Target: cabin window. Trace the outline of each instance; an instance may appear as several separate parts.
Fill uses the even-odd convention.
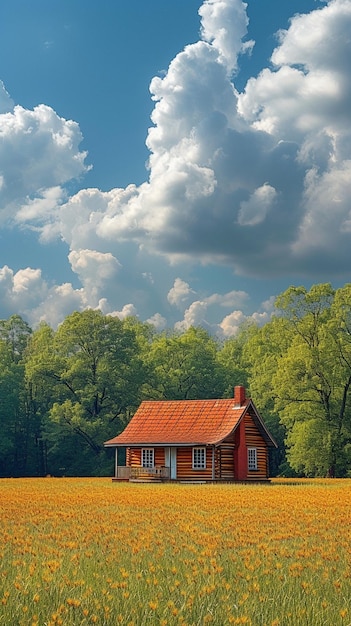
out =
[[[143,448],[142,451],[142,460],[141,458],[142,463],[142,467],[149,468],[155,467],[154,466],[154,449],[152,448]]]
[[[202,469],[206,469],[206,448],[204,447],[194,447],[193,450],[192,469],[197,470]]]
[[[255,448],[248,448],[248,469],[249,471],[256,470],[258,469],[257,462],[257,449]]]

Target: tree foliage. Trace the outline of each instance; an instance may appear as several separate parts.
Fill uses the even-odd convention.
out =
[[[264,332],[275,326],[284,324],[287,330],[279,335],[284,344],[279,350],[279,338],[276,334],[266,350],[263,363],[268,365],[270,376],[256,376],[256,383],[264,378],[273,402],[273,406],[286,430],[287,457],[290,465],[295,471],[309,475],[345,475],[348,465],[347,452],[350,441],[350,400],[351,366],[350,320],[351,286],[347,285],[335,292],[329,284],[314,285],[308,292],[304,287],[291,287],[277,298],[276,305],[282,321],[272,321]]]
[[[344,476],[351,473],[351,284],[335,290],[327,283],[310,288],[291,287],[276,298],[276,314],[262,328],[252,323],[243,324],[236,336],[220,342],[203,329],[192,327],[183,332],[170,331],[157,333],[151,325],[130,316],[124,320],[92,310],[72,313],[56,330],[41,322],[34,332],[18,314],[0,322],[0,476],[59,474],[79,475],[111,473],[113,462],[102,442],[121,432],[143,399],[182,399],[230,397],[236,384],[245,385],[269,429],[280,446],[271,458],[271,472],[286,474]]]
[[[147,358],[151,374],[150,383],[143,389],[149,398],[173,400],[180,399],[198,399],[222,397],[224,389],[224,371],[217,359],[217,343],[204,329],[191,327],[183,333],[164,333],[155,338],[151,345]]]
[[[35,426],[31,421],[25,391],[23,355],[31,332],[29,327],[19,316],[15,315],[6,320],[0,320],[0,396],[1,400],[0,409],[0,475],[16,476],[25,474],[31,470],[29,466],[30,460],[34,458],[33,449],[33,440],[35,436]]]
[[[44,324],[34,333],[28,350],[27,371],[27,384],[31,386],[33,399],[42,415],[42,432],[47,444],[48,459],[57,458],[60,467],[54,465],[55,472],[73,473],[77,469],[77,449],[86,448],[88,460],[85,464],[85,473],[91,471],[93,466],[101,466],[106,455],[102,443],[121,429],[130,412],[134,411],[140,401],[140,388],[145,375],[135,331],[131,325],[125,325],[117,317],[105,316],[99,311],[87,310],[81,313],[76,312],[66,318],[55,333]],[[58,455],[58,444],[63,452]]]

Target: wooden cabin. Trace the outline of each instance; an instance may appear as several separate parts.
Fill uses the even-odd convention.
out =
[[[240,481],[267,481],[269,476],[268,457],[268,448],[278,446],[264,424],[252,400],[246,397],[245,387],[237,385],[234,389],[234,397],[230,399],[188,400],[162,401],[144,401],[122,433],[104,444],[107,447],[115,448],[115,473],[114,480],[142,480],[208,482],[221,481],[229,482]],[[118,466],[118,450],[121,446],[126,448],[126,466]]]

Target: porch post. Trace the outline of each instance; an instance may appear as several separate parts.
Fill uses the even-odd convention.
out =
[[[216,446],[212,445],[212,480],[215,480],[215,447]]]

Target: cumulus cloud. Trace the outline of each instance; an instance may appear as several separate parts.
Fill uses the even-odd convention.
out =
[[[97,285],[99,281],[101,285],[108,279],[114,276],[120,267],[120,264],[116,258],[110,253],[102,253],[94,250],[84,249],[70,251],[68,258],[71,264],[73,271],[78,274],[83,285],[90,284]]]
[[[86,308],[100,308],[104,313],[118,316],[122,319],[130,315],[136,315],[135,305],[130,304],[125,306],[121,312],[114,311],[107,299],[98,300],[97,295],[98,289],[90,285],[90,279],[86,281],[85,287],[75,288],[69,282],[58,285],[51,285],[43,278],[41,270],[28,267],[17,272],[5,265],[0,270],[0,300],[2,304],[2,314],[7,317],[13,314],[18,314],[24,317],[34,328],[43,320],[55,328],[60,324],[67,315],[76,310],[80,311]],[[84,259],[90,262],[89,255],[83,255],[77,258],[75,262],[84,264]],[[83,251],[84,254],[92,251]],[[111,261],[108,259],[107,264]]]
[[[74,273],[78,276],[83,288],[85,298],[91,307],[95,308],[99,306],[100,297],[104,294],[106,286],[110,285],[115,278],[121,266],[119,262],[110,252],[104,253],[94,250],[84,249],[73,250],[69,253],[68,258]]]
[[[248,318],[242,311],[234,311],[224,318],[221,324],[215,324],[209,321],[209,317],[213,317],[210,312],[211,309],[217,311],[224,308],[232,309],[234,307],[245,307],[249,298],[248,294],[243,291],[233,291],[222,294],[215,293],[205,297],[201,300],[195,300],[185,309],[183,319],[175,323],[175,328],[179,330],[185,330],[192,326],[204,326],[209,332],[223,336],[229,336],[236,333],[239,324]],[[183,281],[177,278],[179,287],[183,284],[187,295],[196,293]],[[185,299],[179,298],[179,304],[184,304]],[[237,323],[234,329],[233,324],[234,319]],[[256,321],[259,323],[259,317]]]
[[[46,292],[47,288],[45,281],[42,281],[41,269],[33,269],[28,267],[15,272],[6,265],[0,269],[0,289],[1,299],[5,301],[10,310],[22,310],[25,308],[29,308],[34,305],[37,301],[42,299]]]
[[[208,305],[218,305],[222,307],[226,307],[243,306],[246,302],[249,296],[246,292],[242,291],[232,291],[224,294],[220,294],[216,293],[209,296],[204,299]]]
[[[222,332],[224,338],[228,338],[236,335],[239,330],[241,325],[247,320],[247,316],[245,316],[243,312],[238,310],[232,312],[228,315],[224,317],[219,326]]]
[[[184,331],[193,326],[207,326],[205,317],[207,310],[207,306],[206,302],[200,301],[194,301],[185,312],[183,321],[176,322],[175,329],[180,331]]]
[[[250,315],[246,315],[242,310],[235,310],[223,318],[223,320],[219,323],[217,333],[220,336],[225,339],[237,335],[237,334],[244,323],[253,323],[259,326],[262,326],[270,321],[275,312],[274,301],[275,303],[275,297],[271,296],[267,301],[263,302],[259,310]]]
[[[194,291],[190,288],[189,284],[178,277],[175,279],[173,287],[170,290],[167,295],[167,299],[169,303],[178,307],[183,305]]]
[[[40,269],[28,268],[15,272],[7,266],[0,268],[0,297],[5,315],[19,314],[29,321],[34,327],[41,321],[45,321],[55,327],[73,310],[81,310],[87,306],[87,302],[83,289],[75,290],[70,283],[52,287],[44,280]]]
[[[37,197],[30,199],[27,197],[23,205],[17,212],[15,216],[15,221],[19,222],[31,222],[32,226],[37,221],[45,221],[47,216],[61,204],[64,196],[64,190],[59,186],[54,186],[43,190],[39,189],[37,191]]]
[[[212,44],[214,48],[218,49],[220,57],[231,72],[237,68],[237,60],[240,53],[250,51],[255,43],[251,40],[244,43],[243,40],[247,33],[248,20],[246,12],[246,4],[239,2],[219,2],[215,0],[206,0],[199,10],[199,14],[202,18],[202,24],[201,33],[204,40]]]
[[[41,321],[48,323],[51,327],[56,328],[65,318],[68,315],[74,311],[79,311],[89,307],[89,302],[84,292],[84,289],[75,289],[71,283],[65,283],[60,285],[56,285],[48,289],[44,297],[35,308],[28,311],[19,312],[27,318],[34,328]]]
[[[156,331],[160,332],[165,329],[167,325],[167,321],[165,317],[163,317],[160,313],[156,313],[146,320],[146,322],[150,324],[154,327]]]
[[[351,134],[350,70],[344,59],[350,56],[351,5],[343,0],[335,0],[307,15],[297,15],[291,19],[289,28],[279,33],[279,43],[272,55],[273,68],[265,68],[257,78],[250,78],[242,94],[237,91],[231,77],[244,49],[248,26],[245,4],[238,0],[207,0],[200,9],[202,40],[188,46],[173,59],[164,77],[154,77],[149,87],[155,104],[147,140],[149,151],[149,179],[141,185],[103,192],[96,190],[82,190],[61,207],[60,218],[43,231],[43,237],[50,231],[61,235],[72,249],[85,248],[102,249],[106,241],[133,241],[151,253],[162,254],[173,262],[187,261],[226,264],[243,275],[269,276],[273,273],[314,272],[330,243],[330,231],[326,236],[318,225],[326,221],[322,191],[317,203],[318,190],[329,184],[336,192],[329,196],[329,216],[333,216],[332,245],[337,258],[332,267],[338,275],[350,257],[348,239],[341,234],[343,223],[349,224],[348,196],[351,184],[346,172],[350,158]],[[320,234],[313,238],[313,259],[309,245],[311,234],[316,227]]]
[[[150,152],[147,180],[139,186],[133,185],[104,192],[98,189],[83,189],[69,198],[65,183],[86,172],[85,153],[79,150],[81,135],[78,124],[61,118],[51,108],[41,104],[30,111],[14,105],[4,87],[0,84],[0,195],[3,223],[12,222],[37,229],[43,242],[58,238],[67,244],[71,266],[82,286],[82,291],[63,292],[67,302],[73,297],[90,306],[104,306],[122,316],[135,305],[139,312],[147,276],[153,276],[148,285],[156,294],[155,275],[147,266],[155,256],[162,256],[174,286],[158,298],[184,312],[184,320],[176,322],[178,328],[207,323],[206,318],[214,306],[229,306],[233,310],[220,322],[224,336],[234,332],[245,314],[241,310],[247,303],[247,292],[208,295],[213,291],[194,293],[186,279],[178,278],[182,269],[172,270],[178,264],[184,267],[224,265],[241,277],[304,276],[316,277],[327,270],[337,278],[343,277],[351,261],[350,235],[351,231],[351,89],[350,54],[351,4],[349,0],[332,0],[308,14],[293,16],[287,29],[280,31],[270,66],[248,80],[241,93],[235,86],[235,73],[239,73],[241,56],[252,49],[245,3],[240,0],[205,0],[199,11],[201,22],[201,39],[178,53],[162,76],[153,77],[149,89],[154,105],[146,142]],[[148,312],[147,318],[162,326],[163,314]],[[270,312],[262,311],[257,319],[266,319]],[[138,266],[138,255],[143,255],[144,267]],[[113,301],[109,298],[114,281]],[[14,286],[9,297],[15,298]],[[119,289],[123,279],[125,290]]]
[[[130,303],[123,306],[122,310],[118,311],[113,311],[108,314],[115,317],[117,317],[122,320],[125,319],[130,316],[137,316],[137,311],[134,305]]]
[[[89,169],[85,164],[86,152],[78,150],[82,138],[78,123],[60,118],[52,108],[43,104],[39,105],[32,110],[28,110],[18,105],[13,107],[9,96],[1,83],[0,88],[0,170],[2,181],[0,192],[0,223],[4,224],[14,218],[30,223],[33,218],[38,219],[38,210],[41,217],[45,219],[44,207],[48,218],[55,207],[54,199],[58,200],[60,195],[57,188],[72,179],[80,176]]]

